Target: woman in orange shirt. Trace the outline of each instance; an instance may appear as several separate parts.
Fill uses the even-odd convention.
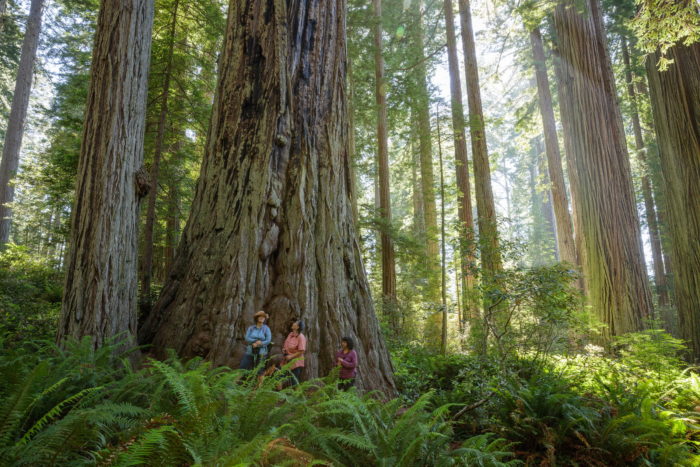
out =
[[[304,366],[304,355],[307,343],[306,338],[302,333],[304,326],[303,320],[295,320],[291,326],[291,330],[286,339],[283,346],[283,353],[285,357],[285,363],[292,362],[290,370],[294,376],[294,380],[292,381],[292,385],[296,385],[301,380],[301,376]]]

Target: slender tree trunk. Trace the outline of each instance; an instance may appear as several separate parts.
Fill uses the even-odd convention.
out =
[[[180,189],[179,187],[180,181],[176,178],[170,178],[168,181],[167,196],[167,212],[164,255],[164,267],[166,280],[173,266],[175,257],[175,252],[181,229],[181,224],[180,220],[181,212]],[[175,130],[171,130],[177,135],[176,139],[169,151],[170,157],[168,161],[168,165],[174,167],[179,167],[181,163],[182,138],[184,134]]]
[[[416,115],[419,145],[419,154],[424,221],[426,238],[426,250],[428,277],[428,299],[437,302],[438,298],[438,239],[437,213],[436,206],[434,180],[432,138],[430,120],[430,98],[428,88],[427,60],[425,54],[423,14],[424,14],[424,0],[419,0],[413,4],[418,10],[417,27],[415,37],[415,45],[418,55],[418,63],[415,69],[416,91],[412,100],[413,110]]]
[[[374,32],[375,86],[375,94],[377,109],[377,138],[378,150],[377,155],[380,198],[380,215],[384,224],[384,228],[380,234],[382,258],[382,296],[384,310],[389,314],[394,334],[399,333],[396,304],[396,279],[395,260],[393,243],[390,233],[386,230],[391,227],[392,218],[390,196],[390,175],[389,171],[386,88],[387,84],[385,80],[382,38],[382,7],[381,0],[373,0],[375,20]]]
[[[413,139],[410,144],[411,157],[412,161],[411,167],[412,175],[412,196],[414,233],[420,238],[424,238],[425,234],[424,200],[420,174],[418,173],[419,159],[419,155],[415,148]]]
[[[556,220],[556,226],[558,250],[561,260],[569,263],[575,266],[579,265],[574,239],[572,222],[569,210],[564,176],[551,96],[541,35],[538,27],[530,31],[530,39],[534,61],[538,93],[538,102],[544,130],[545,149],[547,160],[547,165],[551,187],[550,191]]]
[[[9,241],[12,213],[9,205],[14,199],[14,188],[12,181],[16,174],[19,166],[20,153],[33,77],[34,65],[40,34],[44,0],[32,0],[20,56],[20,60],[5,138],[0,166],[0,250],[2,250]]]
[[[447,352],[448,317],[446,295],[446,246],[445,223],[445,197],[444,180],[443,159],[439,119],[439,113],[436,117],[437,128],[440,181],[441,213],[441,304],[442,308],[441,351],[445,356]]]
[[[664,198],[666,202],[666,218],[671,247],[671,267],[681,335],[689,343],[691,359],[696,362],[700,361],[700,147],[700,42],[690,46],[676,45],[667,51],[667,56],[674,61],[666,71],[659,71],[656,66],[659,58],[659,52],[651,54],[647,59],[646,67],[649,78],[649,88],[659,148],[664,183]]]
[[[356,151],[355,134],[354,111],[354,84],[352,76],[352,60],[348,56],[347,65],[347,75],[348,101],[348,119],[350,128],[348,138],[348,144],[350,157],[349,174],[351,182],[350,186],[351,190],[350,196],[352,204],[353,220],[357,227],[359,224],[359,220],[358,191],[357,186],[358,182],[355,167]]]
[[[99,346],[116,335],[126,333],[128,338],[136,335],[137,315],[137,241],[139,201],[148,188],[147,175],[142,167],[146,101],[153,15],[153,2],[148,0],[134,0],[115,2],[105,0],[101,3],[93,50],[91,75],[78,171],[75,203],[72,214],[70,250],[67,257],[66,280],[57,339],[59,343],[68,337],[92,336],[94,346]]]
[[[6,18],[7,0],[0,0],[0,32],[2,32],[4,28],[5,24]]]
[[[491,182],[490,166],[485,135],[485,130],[481,98],[474,37],[469,0],[459,0],[459,4],[467,90],[470,119],[469,123],[471,138],[479,232],[479,242],[481,253],[482,267],[486,276],[493,276],[503,268],[498,244],[498,238],[496,214]]]
[[[548,174],[547,165],[546,150],[544,146],[542,138],[537,137],[535,143],[535,148],[537,155],[537,165],[538,177],[542,178],[544,184],[550,188],[545,192],[542,200],[543,206],[543,214],[547,224],[548,235],[553,241],[555,261],[562,261],[558,245],[558,239],[556,225],[556,215],[553,206],[553,198],[551,189],[552,184]]]
[[[466,317],[473,321],[479,317],[479,311],[476,301],[472,299],[475,282],[473,269],[476,262],[474,247],[474,223],[472,210],[471,191],[468,167],[469,169],[465,132],[465,124],[459,68],[456,45],[456,39],[454,27],[454,16],[451,0],[444,0],[444,9],[447,37],[448,60],[450,80],[452,126],[454,138],[455,161],[458,196],[458,216],[463,237],[461,249],[461,258],[462,272],[465,278],[465,285],[463,305]]]
[[[351,214],[346,85],[345,2],[267,1],[259,0],[244,2],[231,0],[211,125],[196,194],[170,276],[141,333],[141,342],[153,344],[154,353],[163,357],[168,346],[184,357],[200,355],[215,363],[236,366],[244,351],[243,338],[254,312],[262,308],[269,313],[275,353],[285,338],[290,317],[304,318],[308,342],[305,375],[311,378],[327,374],[335,367],[334,352],[343,336],[353,336],[360,359],[358,381],[360,388],[393,391],[392,367],[372,304]]]
[[[573,3],[566,0],[555,7],[554,22],[559,41],[561,92],[560,104],[563,116],[571,185],[581,229],[578,233],[581,238],[582,263],[588,297],[593,310],[606,325],[605,336],[617,335],[642,329],[642,320],[651,314],[652,304],[643,258],[639,226],[624,135],[597,0],[587,0],[588,10],[583,14],[578,12]]]
[[[649,168],[646,153],[647,149],[644,140],[638,110],[636,93],[633,79],[628,46],[626,38],[621,35],[622,52],[627,89],[631,110],[630,114],[635,141],[635,152],[642,168],[641,184],[647,223],[649,231],[655,280],[659,303],[662,307],[668,305],[668,294],[663,262],[660,238],[651,181],[648,175]]]
[[[143,256],[140,306],[141,318],[145,318],[150,313],[151,305],[151,286],[153,271],[154,238],[153,234],[156,217],[156,204],[158,192],[158,180],[168,117],[168,110],[175,41],[175,37],[178,21],[179,0],[176,0],[173,5],[172,16],[170,25],[168,49],[161,93],[160,109],[151,174],[152,187],[148,194],[146,219],[143,234],[144,249]]]

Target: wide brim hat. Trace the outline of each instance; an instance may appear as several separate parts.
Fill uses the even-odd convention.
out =
[[[269,315],[265,312],[261,310],[259,311],[257,311],[253,316],[254,320],[258,320],[256,319],[260,316],[264,316],[266,320],[269,319]]]

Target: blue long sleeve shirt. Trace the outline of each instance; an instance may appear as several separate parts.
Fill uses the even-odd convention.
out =
[[[248,328],[245,337],[246,345],[246,354],[253,355],[253,349],[252,344],[258,340],[262,342],[262,346],[260,348],[260,355],[267,355],[268,351],[267,347],[271,342],[272,338],[270,328],[264,324],[260,327],[253,325]]]

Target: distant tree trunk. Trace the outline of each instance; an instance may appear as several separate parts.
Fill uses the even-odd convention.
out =
[[[424,221],[426,240],[426,249],[428,280],[428,299],[432,301],[438,301],[438,266],[438,231],[434,181],[432,139],[430,119],[430,98],[428,88],[427,65],[428,61],[425,54],[423,14],[424,14],[424,0],[417,0],[415,7],[418,11],[417,26],[415,37],[418,63],[415,69],[415,94],[412,101],[417,123],[419,146],[420,176],[422,192]]]
[[[651,314],[652,302],[643,258],[639,226],[624,135],[597,0],[587,0],[588,10],[583,14],[578,12],[573,2],[565,0],[554,9],[554,24],[559,41],[561,92],[560,104],[563,116],[571,185],[580,224],[582,263],[588,297],[594,311],[607,326],[605,336],[617,335],[642,329],[642,320]]]
[[[543,205],[543,215],[546,220],[548,233],[550,237],[554,242],[554,256],[557,261],[562,261],[558,246],[558,236],[556,226],[556,217],[553,206],[553,199],[551,187],[552,185],[550,177],[548,176],[546,150],[541,137],[537,137],[535,143],[535,148],[537,155],[537,165],[538,177],[542,178],[544,184],[551,188],[544,193],[542,201]]]
[[[6,18],[7,0],[0,0],[0,32],[2,32],[3,31]]]
[[[146,99],[153,16],[153,2],[148,0],[105,1],[101,4],[96,31],[92,59],[91,79],[89,87],[76,187],[76,198],[72,214],[71,235],[66,271],[66,280],[57,339],[59,343],[68,337],[92,336],[94,346],[100,346],[108,339],[122,333],[128,338],[136,335],[137,315],[137,242],[139,199],[148,188],[147,176],[142,169]]]
[[[384,311],[389,314],[394,334],[398,333],[398,324],[396,302],[396,280],[395,259],[393,243],[390,233],[384,230],[390,228],[392,217],[390,197],[390,175],[389,170],[386,89],[387,83],[385,82],[382,37],[382,7],[381,0],[373,0],[375,20],[374,31],[375,90],[375,96],[377,108],[377,140],[378,150],[377,154],[380,201],[380,215],[384,224],[384,228],[380,235],[382,259],[382,298]]]
[[[456,39],[454,27],[454,16],[451,0],[444,0],[444,8],[447,38],[448,61],[450,77],[451,110],[454,141],[456,175],[458,191],[458,216],[463,234],[461,253],[462,272],[465,278],[463,307],[465,312],[464,319],[475,320],[479,317],[478,304],[472,299],[475,280],[473,271],[476,261],[474,247],[474,223],[472,210],[471,191],[469,176],[469,166],[465,133],[465,124],[459,68],[456,45]]]
[[[2,158],[0,162],[0,250],[4,249],[9,240],[12,214],[9,204],[14,201],[14,188],[12,181],[18,171],[20,153],[25,123],[33,79],[34,63],[40,35],[42,15],[44,0],[32,0],[20,56],[20,60],[7,128],[3,147]],[[3,10],[7,6],[3,4]]]
[[[420,238],[425,237],[425,222],[424,209],[423,188],[421,184],[421,179],[418,169],[420,163],[419,158],[419,154],[415,146],[415,141],[412,137],[410,145],[411,157],[412,162],[411,166],[412,176],[412,199],[414,220],[413,221],[413,227],[415,235]]]
[[[169,101],[175,40],[178,18],[179,0],[175,0],[172,9],[172,16],[170,25],[168,49],[165,68],[163,72],[163,84],[160,96],[160,109],[155,142],[155,147],[150,175],[152,186],[148,194],[146,219],[143,234],[143,243],[144,247],[142,261],[142,276],[140,306],[141,317],[145,318],[150,312],[151,306],[151,286],[153,271],[153,257],[154,241],[153,234],[156,217],[156,204],[158,192],[158,180],[168,117],[168,107]]]
[[[439,119],[439,115],[437,115],[436,121],[438,133],[438,154],[439,160],[440,182],[441,214],[441,307],[442,315],[441,338],[441,351],[444,356],[447,352],[448,319],[446,293],[447,295],[446,284],[446,245],[445,222],[445,193],[444,180],[443,159]]]
[[[661,244],[655,205],[650,177],[648,176],[649,167],[646,153],[647,149],[644,140],[638,110],[635,86],[634,85],[628,47],[626,37],[621,36],[622,53],[626,85],[631,109],[630,113],[635,141],[635,152],[642,168],[641,184],[647,224],[649,231],[653,265],[659,305],[668,306],[668,294],[662,254]]]
[[[180,191],[179,184],[180,180],[171,177],[168,181],[167,196],[167,211],[164,254],[164,267],[166,280],[174,263],[175,251],[180,233],[181,225],[180,219],[181,213]],[[185,136],[181,133],[176,133],[178,136],[169,151],[170,157],[168,161],[168,165],[174,167],[178,167],[180,163],[180,152],[182,149],[182,138]]]
[[[305,320],[308,343],[305,372],[307,377],[323,376],[335,367],[334,352],[344,334],[355,338],[360,359],[358,384],[361,388],[394,391],[391,363],[374,312],[352,217],[350,193],[346,83],[345,2],[268,1],[231,1],[211,125],[195,197],[168,281],[142,330],[140,341],[153,344],[154,353],[163,357],[170,346],[184,357],[200,355],[217,364],[237,365],[244,351],[243,337],[256,309],[269,312],[275,353],[287,335],[289,318],[297,316]]]
[[[502,270],[502,264],[499,246],[496,214],[491,181],[491,173],[486,141],[474,37],[469,0],[459,0],[459,4],[467,90],[470,119],[469,123],[471,138],[479,232],[479,242],[481,253],[482,267],[486,276],[492,276]]]
[[[543,125],[547,165],[551,187],[552,202],[555,214],[558,249],[561,260],[569,263],[575,266],[579,265],[574,239],[572,222],[569,210],[564,176],[551,96],[541,35],[538,26],[530,31],[530,39],[534,61],[536,79],[537,83],[539,107]]]
[[[356,149],[355,136],[354,109],[354,85],[352,77],[352,62],[348,56],[347,63],[347,75],[348,101],[348,119],[350,128],[348,138],[348,144],[350,157],[349,174],[351,182],[350,186],[351,190],[350,194],[351,198],[353,217],[353,221],[357,227],[359,224],[359,218],[358,193],[357,186],[358,182],[355,170]]]
[[[673,275],[675,298],[678,309],[681,335],[689,343],[692,361],[700,362],[700,168],[700,42],[690,46],[676,45],[667,51],[667,56],[674,61],[666,71],[659,71],[656,66],[659,58],[658,51],[647,57],[646,67],[649,78],[649,88],[659,148],[664,184],[667,225],[671,247],[671,268]]]

